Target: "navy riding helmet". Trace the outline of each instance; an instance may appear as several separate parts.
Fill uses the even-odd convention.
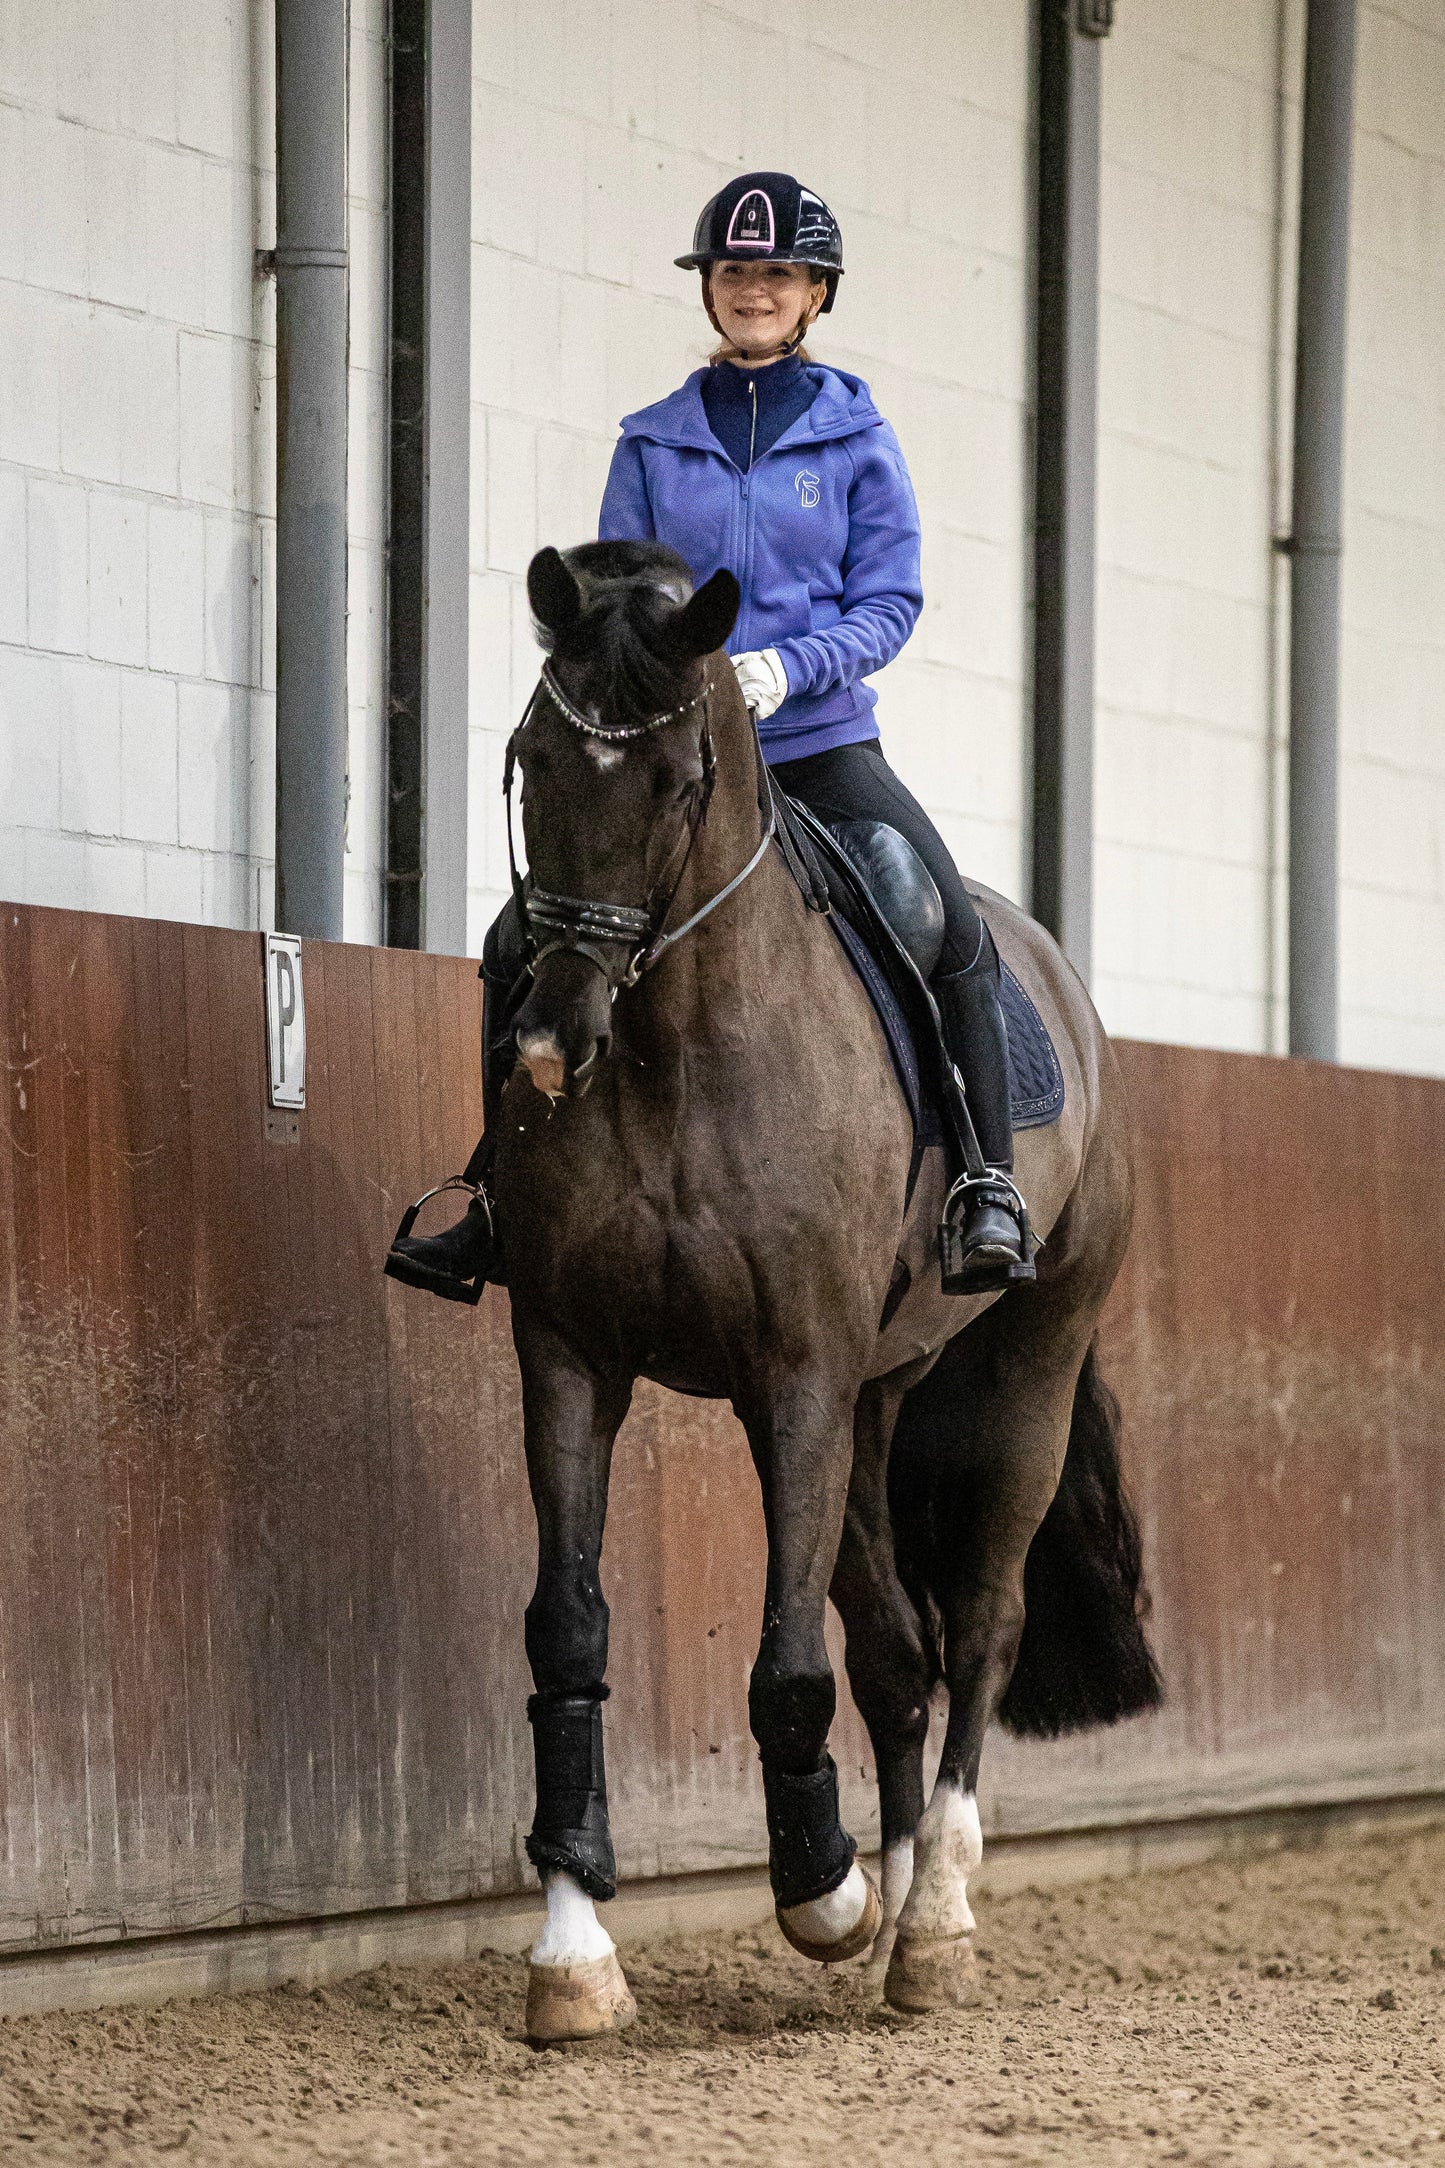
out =
[[[697,223],[691,251],[675,260],[678,267],[702,270],[721,261],[765,261],[804,264],[821,272],[828,290],[819,313],[831,310],[843,267],[841,233],[837,220],[822,199],[791,175],[775,172],[754,172],[734,178],[706,204]]]

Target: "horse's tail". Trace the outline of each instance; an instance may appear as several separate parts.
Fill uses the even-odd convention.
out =
[[[1076,1387],[1068,1445],[1058,1489],[1032,1541],[1024,1569],[1026,1621],[1013,1675],[999,1709],[999,1720],[1013,1733],[1047,1736],[1109,1723],[1161,1705],[1163,1685],[1143,1628],[1149,1605],[1141,1586],[1141,1544],[1137,1521],[1122,1485],[1119,1455],[1120,1412],[1117,1400],[1099,1375],[1095,1341],[1089,1348]]]

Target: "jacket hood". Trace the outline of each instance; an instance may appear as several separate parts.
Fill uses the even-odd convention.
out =
[[[792,424],[779,441],[783,444],[840,439],[881,425],[883,419],[873,401],[869,386],[863,379],[825,364],[810,364],[822,370],[824,381],[808,411]],[[708,422],[700,393],[706,369],[694,371],[678,389],[662,400],[622,418],[621,435],[668,445],[718,451],[717,441]]]

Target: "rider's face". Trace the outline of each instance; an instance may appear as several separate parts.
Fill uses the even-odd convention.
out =
[[[725,338],[740,357],[761,363],[774,358],[826,295],[826,283],[815,280],[809,266],[799,264],[728,262],[711,266],[710,280],[712,304]]]

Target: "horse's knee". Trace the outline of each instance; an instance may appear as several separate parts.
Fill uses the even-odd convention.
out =
[[[750,1725],[764,1764],[803,1774],[817,1768],[823,1754],[836,1705],[836,1687],[830,1667],[804,1670],[785,1667],[776,1652],[765,1647],[753,1669],[749,1690]]]
[[[543,1568],[539,1573],[536,1589],[525,1614],[525,1647],[537,1692],[552,1696],[596,1693],[607,1667],[609,1611],[595,1574],[572,1567],[559,1571]]]

